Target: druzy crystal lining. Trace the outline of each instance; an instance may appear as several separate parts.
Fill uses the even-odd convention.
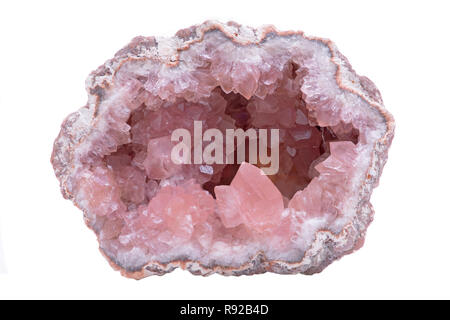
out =
[[[72,199],[84,212],[87,224],[98,234],[101,249],[113,266],[121,269],[125,275],[138,278],[152,274],[162,274],[180,266],[196,274],[222,273],[238,275],[270,271],[282,273],[297,272],[311,273],[319,271],[333,260],[361,246],[372,215],[369,196],[380,174],[393,133],[393,119],[383,108],[379,92],[369,79],[355,75],[344,57],[326,40],[306,38],[302,33],[279,33],[270,26],[255,30],[231,23],[224,25],[212,21],[181,31],[172,39],[138,37],[92,74],[87,81],[89,100],[88,105],[67,118],[56,141],[52,161],[65,197]],[[280,167],[277,175],[263,176],[259,164],[208,164],[176,165],[170,158],[172,131],[180,127],[193,131],[194,121],[201,121],[204,128],[216,128],[223,132],[231,128],[280,129]]]

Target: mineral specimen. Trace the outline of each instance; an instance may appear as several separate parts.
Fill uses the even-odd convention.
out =
[[[306,36],[301,32],[280,32],[270,25],[255,29],[236,24],[208,21],[203,24],[179,31],[173,38],[138,37],[90,75],[87,80],[88,101],[86,106],[67,117],[55,142],[51,160],[64,197],[70,199],[83,211],[86,223],[97,234],[101,250],[112,266],[128,277],[139,278],[154,274],[163,274],[180,267],[196,274],[246,275],[266,272],[311,274],[320,271],[333,261],[361,247],[374,211],[368,199],[380,176],[394,132],[394,119],[384,108],[380,93],[370,80],[355,73],[346,59],[331,41]],[[174,162],[171,156],[173,148],[172,133],[180,127],[194,134],[196,120],[205,129],[217,129],[220,134],[230,129],[277,129],[279,134],[279,171],[272,175],[263,175],[263,161],[249,162],[249,148],[242,163],[204,163],[182,164]]]

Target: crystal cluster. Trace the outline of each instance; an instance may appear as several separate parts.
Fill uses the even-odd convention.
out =
[[[288,273],[312,273],[320,271],[334,260],[361,247],[373,213],[369,200],[373,188],[378,182],[394,132],[394,119],[384,108],[379,92],[371,81],[356,74],[331,41],[306,36],[300,32],[279,32],[271,26],[254,29],[233,23],[209,22],[180,31],[172,38],[138,37],[90,75],[87,81],[88,104],[66,119],[54,144],[52,163],[63,194],[83,210],[86,223],[97,234],[102,252],[111,264],[126,276],[136,278],[169,272],[178,267],[203,275],[214,273],[237,275],[267,272]],[[240,164],[175,164],[171,158],[171,133],[179,127],[194,133],[194,121],[201,121],[203,129],[214,128],[224,133],[228,129],[279,129],[279,171],[274,175],[262,175],[262,164],[244,162]]]

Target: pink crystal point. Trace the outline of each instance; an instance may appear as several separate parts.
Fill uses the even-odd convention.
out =
[[[337,142],[330,142],[330,154],[323,160],[313,167],[320,174],[312,180],[306,189],[297,192],[289,203],[289,207],[297,211],[301,211],[305,212],[310,216],[320,216],[335,219],[343,209],[339,207],[346,196],[347,189],[344,187],[349,183],[348,174],[353,168],[355,159],[357,155],[355,151],[356,147],[351,141],[341,141]]]
[[[379,92],[368,78],[357,75],[347,60],[329,40],[307,37],[301,32],[280,32],[270,25],[255,29],[233,23],[208,22],[182,30],[172,38],[137,37],[87,78],[88,103],[84,107],[67,117],[55,142],[51,160],[64,197],[71,200],[83,211],[86,223],[98,236],[101,251],[113,267],[126,276],[139,279],[154,274],[161,275],[180,267],[196,274],[246,275],[266,272],[311,274],[322,270],[333,261],[360,248],[373,215],[370,196],[380,177],[394,133],[394,119],[385,109]],[[251,161],[249,145],[244,149],[245,157],[243,164],[225,162],[179,164],[171,160],[174,143],[171,138],[176,128],[195,136],[195,123],[200,123],[204,132],[210,129],[225,136],[228,129],[279,130],[279,170],[273,175],[261,175],[264,162],[260,153],[255,161]],[[204,140],[196,145],[186,144],[186,153],[195,156],[196,147],[207,148],[209,143]],[[264,141],[259,134],[253,141]],[[230,150],[223,152],[228,160]]]
[[[218,208],[217,212],[225,227],[230,228],[235,227],[242,223],[251,229],[262,232],[272,229],[279,224],[282,212],[284,208],[283,199],[281,193],[264,173],[258,168],[243,161],[230,186],[215,186],[215,192]]]

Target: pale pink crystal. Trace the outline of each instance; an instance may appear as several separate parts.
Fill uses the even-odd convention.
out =
[[[178,266],[203,275],[215,272],[228,275],[254,274],[268,271],[280,273],[317,273],[334,260],[361,247],[373,213],[369,200],[372,189],[378,182],[394,132],[394,119],[384,108],[379,92],[369,79],[355,75],[348,62],[330,41],[307,37],[300,32],[279,32],[270,26],[253,29],[233,23],[224,24],[208,21],[201,25],[182,30],[172,39],[156,39],[152,37],[138,37],[90,75],[87,81],[88,105],[66,118],[53,147],[52,162],[64,196],[72,200],[84,211],[86,222],[98,235],[101,249],[112,265],[127,276],[137,278],[169,272]],[[260,163],[177,165],[170,160],[171,134],[176,128],[184,128],[193,133],[193,121],[201,121],[203,129],[216,128],[223,132],[229,128],[280,129],[280,167],[277,175],[263,176]]]
[[[158,138],[150,139],[147,145],[147,150],[146,157],[143,163],[147,177],[151,179],[163,179],[168,178],[176,174],[182,170],[182,167],[174,163],[171,159],[171,152],[173,145],[171,142],[170,136],[165,136]]]
[[[161,228],[160,224],[164,222],[164,228],[169,231],[178,238],[189,240],[193,235],[195,226],[205,223],[209,215],[214,212],[215,202],[212,196],[192,180],[191,180],[180,186],[169,186],[163,187],[155,197],[150,201],[141,221],[150,228],[154,226]]]
[[[215,186],[215,192],[218,208],[217,212],[223,223],[226,228],[231,228],[243,223],[249,228],[260,232],[264,232],[276,228],[280,221],[282,212],[284,209],[283,199],[281,193],[270,180],[267,176],[263,174],[262,170],[250,164],[243,162],[233,180],[229,186]]]

